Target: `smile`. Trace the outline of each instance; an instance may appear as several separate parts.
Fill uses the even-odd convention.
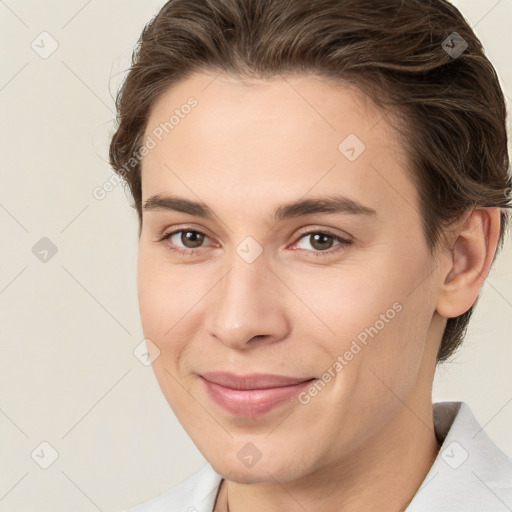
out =
[[[208,397],[224,410],[232,415],[251,417],[265,414],[279,405],[294,398],[304,389],[310,385],[314,378],[300,379],[281,376],[260,374],[240,377],[225,373],[212,373],[202,375],[201,379],[205,386]]]

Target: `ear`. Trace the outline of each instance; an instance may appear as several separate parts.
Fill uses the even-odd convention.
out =
[[[456,317],[466,312],[475,302],[491,267],[496,250],[499,237],[501,220],[499,207],[474,209],[449,236],[448,249],[442,260],[444,280],[439,293],[436,310],[438,314],[446,318]]]

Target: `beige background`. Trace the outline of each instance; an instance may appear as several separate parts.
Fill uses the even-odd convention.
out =
[[[2,252],[0,268],[0,512],[118,511],[160,493],[187,477],[205,462],[175,418],[161,394],[150,367],[143,366],[132,353],[142,339],[136,292],[136,218],[122,186],[117,186],[102,200],[94,199],[93,192],[113,175],[107,163],[107,149],[114,111],[113,99],[143,25],[155,14],[164,1],[78,0],[59,1],[0,0],[0,131],[0,230]],[[512,244],[510,240],[486,286],[463,351],[448,367],[438,370],[434,400],[467,400],[487,432],[503,450],[512,456],[512,381],[510,377],[512,296]],[[473,25],[498,71],[507,95],[512,98],[512,69],[510,63],[512,0],[491,1],[460,0],[456,2]],[[57,253],[43,264],[31,250],[45,236],[57,247]],[[39,54],[51,49],[52,39],[42,33],[47,30],[59,48],[46,59]],[[39,444],[47,441],[59,456],[47,470],[39,466],[51,462],[52,448]]]

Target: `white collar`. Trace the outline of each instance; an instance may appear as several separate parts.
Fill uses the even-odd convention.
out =
[[[433,405],[434,423],[436,434],[444,441],[437,457],[415,496],[407,508],[405,512],[512,512],[512,460],[494,444],[480,425],[466,402],[440,402]]]

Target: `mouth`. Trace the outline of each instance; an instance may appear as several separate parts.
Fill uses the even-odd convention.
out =
[[[224,372],[210,372],[200,376],[210,399],[225,411],[233,415],[250,417],[262,415],[278,406],[290,401],[313,382],[316,378],[298,378],[269,374],[254,374],[242,376],[238,376]]]

